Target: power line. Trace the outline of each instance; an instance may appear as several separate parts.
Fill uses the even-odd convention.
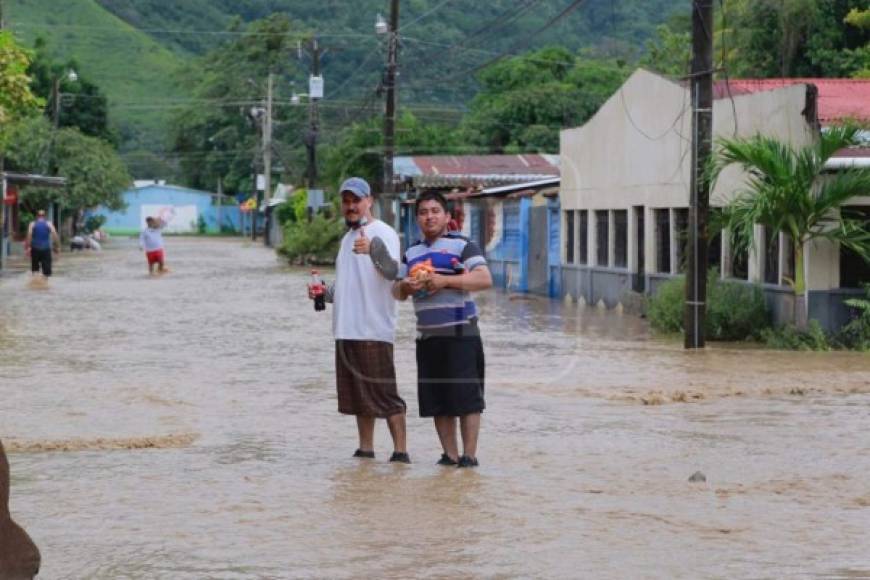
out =
[[[451,81],[457,78],[472,75],[489,66],[509,56],[516,56],[518,50],[523,50],[528,47],[537,35],[547,30],[560,21],[580,6],[586,0],[573,0],[569,5],[558,14],[553,17],[542,26],[533,32],[527,35],[526,39],[516,44],[505,52],[501,53],[481,64],[471,68],[438,79],[430,80],[421,79],[421,82],[433,82],[442,83]],[[415,83],[409,83],[412,87]]]
[[[456,0],[443,0],[442,2],[409,23],[399,28],[399,32],[413,26],[419,22],[437,11],[446,5]]]
[[[141,28],[130,25],[136,31],[151,34],[167,34],[229,36],[245,37],[249,36],[260,37],[280,37],[297,38],[301,40],[309,39],[311,32],[274,33],[266,32],[219,30],[197,30],[146,28]],[[122,28],[64,24],[52,24],[21,21],[10,23],[11,27],[22,27],[26,28],[83,30],[93,32],[110,32],[118,34],[126,34],[130,32]],[[318,37],[349,38],[371,38],[370,34],[347,32],[318,33]]]

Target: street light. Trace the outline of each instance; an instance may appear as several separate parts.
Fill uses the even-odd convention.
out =
[[[384,17],[379,13],[376,17],[375,30],[377,35],[384,35],[388,33],[389,29],[388,24]]]
[[[67,80],[70,82],[74,83],[78,81],[78,76],[74,69],[68,69],[65,73],[59,74],[54,77],[52,85],[53,117],[53,125],[56,130],[59,126],[59,122],[61,103],[61,99],[60,84],[62,80]]]

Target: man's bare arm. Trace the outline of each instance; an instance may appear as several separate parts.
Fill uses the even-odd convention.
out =
[[[492,277],[488,267],[481,265],[468,272],[460,275],[446,276],[437,274],[433,275],[429,283],[429,287],[434,290],[439,290],[445,288],[450,288],[470,292],[485,290],[491,288],[493,285]]]

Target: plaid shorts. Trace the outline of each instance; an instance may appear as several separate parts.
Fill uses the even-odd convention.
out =
[[[380,341],[347,340],[335,340],[336,382],[338,401],[338,412],[345,414],[384,418],[407,411],[405,402],[398,394],[393,356],[393,344]]]

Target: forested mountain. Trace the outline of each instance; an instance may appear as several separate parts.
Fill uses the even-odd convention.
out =
[[[159,103],[186,95],[174,79],[181,64],[243,34],[245,24],[277,12],[285,14],[307,33],[317,34],[325,51],[322,66],[327,96],[345,99],[368,99],[379,82],[384,59],[383,38],[374,33],[375,16],[388,13],[389,0],[63,0],[6,0],[5,17],[18,36],[31,46],[37,37],[45,38],[47,50],[58,60],[73,59],[109,96],[113,120],[121,135],[123,148],[160,149],[169,114]],[[669,15],[685,7],[673,0],[587,0],[562,18],[557,17],[571,3],[566,0],[409,0],[401,2],[401,26],[404,30],[401,51],[402,99],[406,102],[438,102],[465,105],[477,91],[470,70],[501,53],[518,53],[546,45],[562,45],[573,51],[585,47],[597,54],[635,60],[642,54],[645,41]]]
[[[179,150],[185,150],[191,167],[202,165],[199,158],[215,147],[212,118],[235,118],[229,125],[239,125],[239,107],[260,103],[268,71],[276,74],[276,117],[294,123],[275,129],[287,132],[288,146],[298,141],[294,124],[306,123],[304,111],[289,112],[291,92],[306,92],[310,59],[303,57],[305,42],[316,36],[322,51],[321,67],[327,96],[321,104],[322,138],[341,138],[341,131],[380,112],[386,40],[374,32],[375,17],[387,15],[390,0],[4,0],[4,16],[17,36],[31,47],[40,36],[45,42],[43,50],[56,64],[74,65],[108,97],[111,123],[124,153],[141,150],[178,159]],[[419,121],[462,125],[465,144],[500,150],[553,148],[561,125],[582,122],[637,63],[679,78],[688,70],[690,0],[400,0],[399,110],[413,113]],[[865,0],[724,0],[718,4],[715,35],[717,63],[734,76],[869,76],[870,66]],[[198,142],[190,143],[190,122],[199,122]],[[543,47],[558,47],[557,52],[539,53]],[[515,62],[502,57],[525,54]]]

